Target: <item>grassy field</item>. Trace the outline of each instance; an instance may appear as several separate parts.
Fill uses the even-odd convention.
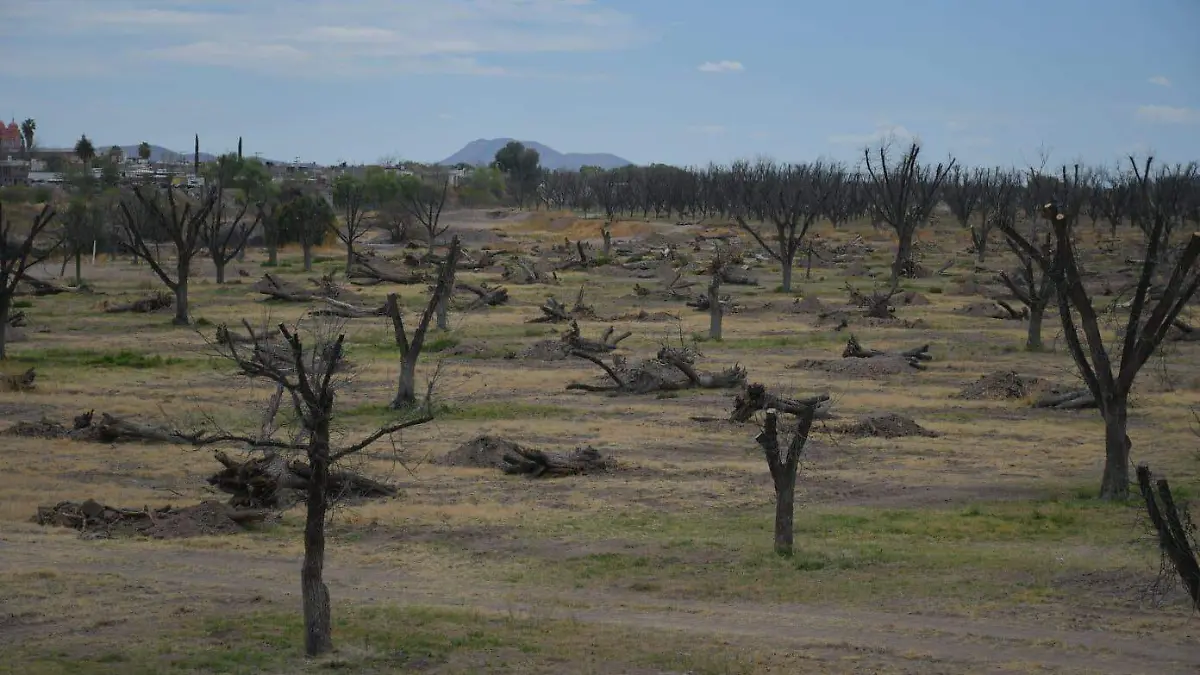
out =
[[[220,498],[203,480],[218,468],[209,450],[148,444],[99,444],[0,436],[0,673],[286,673],[314,671],[480,673],[959,673],[963,672],[1184,673],[1200,665],[1200,627],[1171,578],[1158,584],[1160,560],[1138,506],[1098,502],[1104,433],[1097,411],[1035,411],[1026,400],[964,400],[955,395],[982,374],[1008,370],[1065,383],[1075,379],[1053,316],[1046,316],[1046,352],[1024,352],[1024,323],[961,315],[955,310],[979,298],[954,293],[972,268],[966,233],[950,229],[921,234],[929,267],[958,259],[947,275],[907,283],[930,303],[896,309],[914,328],[853,322],[844,332],[781,309],[799,294],[841,306],[847,280],[869,290],[872,280],[819,263],[791,296],[777,292],[778,267],[758,267],[759,288],[727,287],[746,310],[726,316],[724,340],[698,342],[705,369],[741,363],[754,381],[788,396],[830,392],[838,420],[816,423],[800,470],[794,558],[772,555],[773,495],[769,473],[754,440],[758,427],[692,418],[724,418],[732,408],[732,392],[688,391],[669,396],[615,397],[564,390],[568,382],[595,381],[600,371],[581,361],[551,362],[506,358],[563,327],[528,323],[548,294],[571,300],[581,284],[602,317],[643,309],[676,313],[680,322],[580,322],[589,337],[610,324],[634,334],[621,345],[630,356],[649,356],[662,341],[706,334],[708,317],[681,304],[633,297],[634,278],[616,273],[560,272],[561,286],[511,285],[508,306],[452,315],[450,332],[433,334],[419,378],[439,367],[437,420],[370,449],[354,467],[401,488],[397,499],[340,507],[330,526],[329,569],[337,653],[312,663],[303,659],[299,605],[300,509],[245,535],[170,540],[97,539],[29,523],[38,506],[87,499],[136,508]],[[216,324],[298,320],[307,307],[263,302],[249,285],[263,270],[255,250],[222,287],[203,277],[192,284],[193,328],[172,328],[169,314],[103,314],[99,305],[156,289],[148,270],[118,261],[83,268],[97,293],[23,298],[30,324],[0,372],[38,368],[37,389],[0,395],[0,426],[45,417],[61,421],[91,409],[176,428],[256,429],[268,389],[244,381],[207,346]],[[1136,462],[1147,462],[1187,497],[1200,479],[1191,422],[1200,382],[1200,345],[1178,343],[1140,376],[1129,428]],[[353,377],[338,399],[337,430],[351,438],[389,420],[399,358],[385,320],[356,319],[346,326]],[[531,481],[488,469],[447,467],[430,461],[482,433],[553,451],[591,444],[621,464],[609,475]],[[871,348],[890,349],[929,343],[935,359],[925,371],[867,378],[789,367],[804,359],[838,358],[850,331]],[[598,235],[598,224],[536,216],[506,225],[505,246]],[[836,425],[881,412],[909,416],[937,437],[857,438],[834,432]],[[858,262],[884,275],[892,250],[890,238],[867,227],[821,233],[830,242],[859,236],[876,249]],[[691,239],[689,227],[627,222],[616,234]],[[272,273],[304,283],[297,256],[287,253]],[[337,271],[342,257],[333,249],[317,260],[318,273]],[[424,288],[400,288],[406,307],[420,306]],[[490,271],[463,275],[473,281],[499,279]],[[380,303],[387,288],[358,289]]]

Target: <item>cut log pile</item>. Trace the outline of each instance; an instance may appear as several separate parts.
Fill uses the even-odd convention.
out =
[[[206,482],[231,496],[228,504],[236,508],[271,509],[286,508],[304,500],[312,473],[308,464],[299,460],[290,461],[275,452],[238,461],[219,451],[213,455],[223,468],[209,477]],[[332,471],[329,477],[329,497],[334,500],[351,500],[392,497],[398,493],[395,488],[348,471]]]
[[[151,313],[172,307],[174,303],[174,295],[164,291],[160,291],[148,296],[126,303],[110,304],[106,301],[103,305],[103,311],[107,313]]]
[[[932,356],[928,353],[930,345],[924,345],[896,353],[890,353],[877,350],[864,348],[855,336],[851,334],[842,355],[845,358],[868,358],[883,357],[900,358],[907,362],[909,366],[915,369],[922,370],[926,368],[922,362],[932,360]]]
[[[111,507],[89,499],[80,503],[65,501],[52,506],[39,506],[33,520],[40,525],[66,527],[83,532],[108,536],[116,534],[140,535],[163,539],[197,536],[226,534],[240,531],[246,526],[264,521],[271,514],[263,510],[234,509],[214,501],[206,501],[193,506],[178,508],[168,506],[156,509],[145,507],[138,509]]]
[[[503,454],[501,468],[504,473],[525,475],[532,478],[545,477],[556,477],[611,472],[615,467],[615,463],[591,446],[582,447],[568,453],[551,453],[517,446]]]
[[[35,368],[32,367],[20,374],[6,374],[0,373],[0,392],[21,392],[34,390],[36,375]]]

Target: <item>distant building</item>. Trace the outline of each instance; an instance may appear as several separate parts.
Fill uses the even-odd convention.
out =
[[[14,120],[7,125],[0,121],[0,157],[10,153],[19,153],[24,149],[23,138],[20,128]]]
[[[0,159],[0,186],[25,185],[29,182],[30,167],[28,162],[9,157],[6,159]]]

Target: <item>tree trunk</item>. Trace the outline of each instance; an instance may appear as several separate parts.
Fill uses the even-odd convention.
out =
[[[1126,396],[1119,396],[1103,403],[1102,410],[1105,423],[1105,462],[1100,493],[1101,499],[1112,500],[1124,500],[1128,498],[1129,490],[1129,464],[1131,443],[1127,435],[1127,412],[1128,404]]]
[[[190,324],[188,301],[188,295],[189,267],[185,262],[181,261],[177,266],[177,278],[175,287],[173,288],[175,295],[175,305],[176,313],[173,322],[176,325],[185,326]]]
[[[436,243],[435,245],[435,228],[427,228],[428,243],[427,252],[430,258],[434,257]]]
[[[976,256],[979,263],[984,263],[986,258],[989,234],[987,230],[981,230],[979,235],[976,238]]]
[[[216,271],[216,283],[219,285],[225,283],[225,270],[226,264],[217,258],[214,258],[214,263]]]
[[[415,377],[416,371],[417,355],[410,352],[402,358],[401,370],[399,378],[397,394],[392,404],[392,409],[399,409],[411,406],[416,403]]]
[[[303,268],[305,272],[312,272],[312,244],[305,244],[302,246],[303,252]]]
[[[272,240],[268,240],[267,244],[268,256],[268,266],[275,267],[278,263],[278,245]]]
[[[346,245],[347,254],[345,271],[348,276],[354,264],[355,259],[354,254],[353,243],[348,241]]]
[[[797,474],[794,469],[790,473],[786,473],[781,479],[776,481],[776,506],[774,534],[774,551],[778,556],[793,556],[794,522],[794,500],[795,486]]]
[[[6,294],[0,296],[0,360],[6,359],[6,344],[7,332],[11,303],[11,297]]]
[[[446,296],[439,303],[436,309],[436,329],[443,331],[449,331],[448,316],[449,295]]]
[[[792,260],[789,258],[782,263],[782,280],[781,290],[785,293],[791,293],[792,289],[792,285],[793,269]]]
[[[719,297],[720,282],[720,278],[719,274],[713,274],[708,289],[708,293],[710,317],[710,326],[709,337],[713,340],[720,340],[722,336],[722,310]]]
[[[1036,303],[1028,307],[1029,311],[1029,321],[1027,329],[1027,335],[1026,350],[1031,351],[1040,351],[1043,349],[1042,336],[1042,325],[1045,313],[1046,303]]]
[[[82,252],[77,250],[74,257],[75,277],[75,286],[82,286],[81,262],[82,258]]]
[[[891,284],[894,288],[899,282],[906,265],[911,259],[912,244],[915,230],[909,229],[898,233],[899,237],[897,252],[892,268],[891,280]]]
[[[312,444],[308,453],[311,472],[306,501],[307,505],[304,535],[304,556],[301,573],[302,599],[305,630],[305,644],[306,654],[311,657],[326,653],[332,649],[331,605],[328,589],[323,580],[323,569],[325,553],[325,520],[328,507],[329,459],[329,435],[328,420],[319,422],[313,432]]]

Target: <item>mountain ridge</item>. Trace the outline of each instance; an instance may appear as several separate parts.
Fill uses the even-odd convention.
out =
[[[633,165],[630,161],[610,153],[563,153],[537,141],[518,141],[527,147],[538,151],[542,167],[550,170],[563,169],[576,171],[585,166],[596,166],[606,169],[610,169]],[[456,152],[437,163],[441,165],[453,165],[463,163],[477,166],[490,164],[494,159],[496,152],[515,139],[510,138],[480,139],[472,141]]]

